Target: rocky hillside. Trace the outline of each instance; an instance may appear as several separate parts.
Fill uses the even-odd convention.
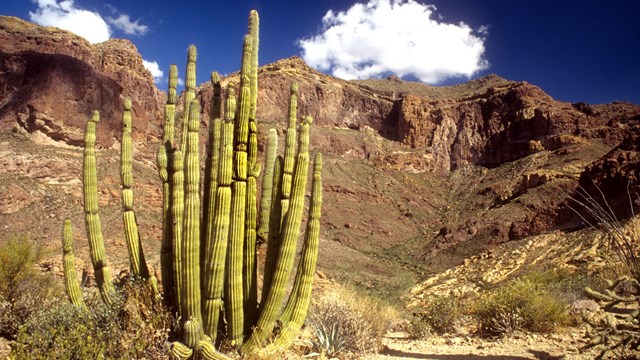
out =
[[[93,46],[83,38],[57,28],[41,27],[14,17],[0,16],[0,98],[0,124],[4,130],[17,126],[31,133],[41,132],[48,137],[73,145],[82,145],[84,126],[87,115],[96,109],[100,111],[103,119],[98,136],[100,144],[107,147],[112,145],[121,125],[117,120],[122,114],[122,100],[125,95],[132,97],[135,119],[133,125],[138,141],[142,142],[148,136],[157,136],[157,119],[159,119],[162,100],[159,90],[155,86],[151,74],[144,68],[141,57],[132,43],[126,40],[113,39]]]
[[[586,188],[591,180],[603,188],[616,210],[628,209],[627,183],[633,200],[640,191],[638,142],[640,106],[624,103],[597,105],[558,102],[532,83],[514,82],[492,75],[456,86],[438,87],[402,81],[396,78],[361,81],[339,80],[309,68],[300,58],[292,57],[259,68],[258,118],[262,135],[268,126],[284,131],[290,82],[298,81],[300,112],[313,115],[312,148],[325,153],[324,184],[325,197],[319,266],[327,276],[379,293],[399,295],[425,278],[427,274],[445,270],[500,244],[526,244],[548,238],[529,236],[581,227],[580,219],[567,210],[566,201],[579,184]],[[82,130],[93,109],[101,110],[102,118],[97,134],[102,148],[98,154],[100,200],[107,250],[116,268],[126,269],[126,252],[120,215],[119,150],[121,102],[124,95],[133,95],[135,192],[140,229],[151,265],[158,264],[160,231],[160,187],[155,160],[163,101],[133,44],[121,39],[93,45],[63,30],[39,27],[16,18],[0,17],[0,167],[0,240],[17,233],[50,243],[57,252],[63,218],[72,218],[84,268],[89,271],[81,201]],[[197,89],[204,109],[208,109],[212,90],[207,82]],[[222,81],[225,85],[238,82],[235,73]],[[202,136],[210,118],[206,113],[202,115]],[[49,266],[59,272],[56,255]]]

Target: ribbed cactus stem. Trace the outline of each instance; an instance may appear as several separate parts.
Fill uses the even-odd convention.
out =
[[[185,198],[183,228],[182,265],[183,288],[182,295],[182,314],[185,319],[191,319],[202,325],[200,282],[200,193],[199,138],[200,106],[198,100],[194,99],[191,103],[187,130],[188,130],[184,169],[185,169]]]
[[[184,100],[183,123],[180,150],[182,151],[184,156],[186,156],[187,137],[188,129],[188,124],[190,113],[190,106],[196,95],[195,89],[196,87],[196,71],[197,49],[193,44],[188,47],[186,75]]]
[[[203,300],[203,326],[205,334],[211,337],[212,341],[216,341],[219,318],[224,306],[223,298],[225,274],[225,262],[229,237],[231,202],[232,192],[231,188],[233,171],[232,167],[233,159],[233,131],[234,125],[232,121],[227,121],[222,124],[222,134],[220,160],[216,201],[215,215],[213,224],[215,237],[210,249],[206,250],[207,254],[204,265]]]
[[[304,197],[306,188],[309,160],[308,148],[309,142],[309,127],[312,120],[311,117],[304,117],[300,127],[299,147],[292,184],[291,199],[285,220],[281,229],[279,254],[276,262],[270,288],[267,295],[265,303],[261,307],[260,317],[250,338],[242,347],[243,352],[250,352],[265,341],[271,334],[280,311],[286,291],[288,280],[291,274],[294,262],[298,236],[300,229],[304,204]]]
[[[184,342],[187,346],[191,348],[195,348],[204,338],[202,328],[199,322],[195,318],[191,317],[184,323],[183,330],[183,334]]]
[[[317,152],[314,162],[313,184],[305,239],[300,262],[299,260],[296,276],[289,300],[280,318],[283,328],[278,338],[273,344],[282,349],[289,347],[303,324],[306,317],[310,302],[312,286],[318,255],[320,221],[322,201],[322,181],[321,177],[322,163],[322,155]]]
[[[279,237],[281,222],[281,185],[283,162],[283,158],[279,155],[275,161],[274,165],[273,182],[271,197],[271,210],[269,222],[268,244],[264,270],[262,291],[260,304],[264,304],[271,288],[271,282],[273,275],[275,266],[279,252],[280,242],[280,237]]]
[[[162,283],[165,294],[166,303],[170,306],[174,307],[177,305],[175,299],[174,284],[173,241],[172,200],[172,177],[173,172],[172,157],[172,149],[174,140],[175,112],[177,97],[177,90],[178,72],[177,67],[174,63],[170,68],[169,75],[169,85],[167,101],[165,107],[162,144],[159,149],[158,158],[159,175],[162,182],[163,205],[162,216],[162,223],[161,262]]]
[[[172,357],[179,360],[187,360],[191,358],[194,352],[190,347],[179,342],[172,342],[169,348],[169,351]]]
[[[254,10],[250,11],[249,19],[248,32],[251,37],[252,44],[251,45],[251,63],[250,80],[251,98],[250,119],[255,120],[256,116],[258,92],[258,78],[257,74],[258,64],[259,34],[259,19],[258,12]]]
[[[213,88],[212,104],[210,113],[209,134],[209,139],[207,143],[204,178],[202,228],[201,235],[203,238],[201,242],[201,263],[204,264],[211,255],[212,244],[215,235],[213,229],[217,186],[218,180],[218,170],[220,153],[221,133],[221,121],[220,117],[221,105],[221,89],[220,80],[218,74],[214,72],[211,76],[211,81]],[[203,265],[203,280],[207,277],[205,268]],[[204,327],[206,330],[206,323]]]
[[[73,240],[72,225],[70,220],[66,219],[64,223],[63,230],[62,244],[63,246],[63,267],[66,293],[71,303],[77,306],[85,307],[82,291],[78,280],[76,268],[75,257],[73,251]]]
[[[183,266],[182,252],[183,242],[184,197],[184,178],[183,155],[178,149],[172,154],[174,170],[172,178],[172,215],[173,222],[172,232],[172,264],[174,286],[171,288],[165,288],[165,293],[172,293],[178,313],[178,318],[184,318],[182,313],[183,307]]]
[[[228,326],[228,336],[233,346],[239,346],[243,343],[244,321],[243,280],[243,254],[245,239],[245,227],[247,196],[248,155],[250,100],[250,80],[248,75],[251,67],[251,49],[252,41],[250,35],[246,35],[244,41],[241,76],[239,106],[235,119],[234,180],[232,186],[232,195],[229,244],[227,251],[227,262],[225,288],[225,303]]]
[[[149,273],[145,259],[140,238],[136,217],[133,208],[134,200],[132,187],[133,183],[132,164],[132,121],[131,110],[132,104],[130,98],[124,98],[123,121],[121,151],[121,176],[122,188],[123,218],[125,233],[125,237],[129,254],[131,274],[135,277],[141,277],[146,280],[149,276]]]
[[[267,141],[265,153],[265,166],[263,176],[260,203],[259,226],[257,230],[258,243],[264,243],[268,240],[269,226],[269,222],[271,210],[271,203],[274,179],[274,169],[277,153],[278,138],[276,129],[270,129],[267,137]]]
[[[257,319],[258,300],[257,299],[257,237],[256,233],[257,221],[257,183],[256,178],[259,174],[261,167],[256,163],[249,172],[247,183],[247,196],[245,225],[246,225],[243,255],[243,296],[245,323],[244,331],[246,335],[251,332],[251,328]]]
[[[246,181],[240,181],[236,179],[232,184],[232,197],[230,221],[230,228],[229,243],[227,251],[225,291],[225,303],[228,326],[228,336],[232,345],[237,346],[241,345],[243,341],[244,324],[243,291],[243,253],[245,226],[246,188]],[[238,156],[237,150],[234,156]]]
[[[99,120],[99,113],[95,110],[92,117],[87,123],[85,131],[85,143],[83,173],[83,191],[84,197],[85,219],[92,263],[94,270],[94,275],[103,301],[109,305],[112,301],[112,297],[115,290],[112,281],[112,276],[107,263],[99,213],[97,189],[97,174],[95,150],[96,136],[96,126]]]
[[[196,350],[198,353],[200,358],[206,360],[230,360],[230,358],[223,354],[217,351],[214,346],[210,342],[206,341],[202,341],[196,346]]]
[[[282,221],[283,221],[288,210],[291,194],[292,178],[294,169],[296,152],[296,144],[297,132],[296,128],[297,116],[297,101],[298,85],[295,81],[291,83],[290,91],[290,95],[288,117],[288,124],[286,136],[284,163],[282,179],[282,197],[281,202],[282,214]]]

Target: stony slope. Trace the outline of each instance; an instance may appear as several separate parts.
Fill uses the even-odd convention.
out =
[[[324,174],[325,196],[319,266],[327,275],[393,299],[430,274],[447,269],[500,244],[519,246],[528,236],[579,226],[577,220],[566,213],[563,202],[585,175],[604,184],[612,177],[631,182],[632,197],[638,192],[638,151],[631,145],[640,115],[640,106],[623,103],[602,105],[572,104],[555,101],[541,89],[529,83],[509,81],[493,75],[452,87],[434,87],[390,79],[347,82],[316,72],[294,57],[261,67],[258,120],[263,135],[268,125],[283,132],[290,81],[299,82],[301,112],[313,115],[317,122],[312,131],[312,147],[326,154]],[[81,200],[82,127],[93,109],[100,109],[104,118],[98,134],[103,149],[98,152],[101,203],[107,250],[118,269],[127,268],[120,211],[119,159],[120,101],[125,94],[134,94],[134,188],[141,231],[151,264],[157,266],[160,234],[160,189],[155,160],[161,109],[160,93],[131,43],[116,39],[95,46],[65,31],[39,27],[14,18],[0,16],[0,167],[0,240],[16,232],[50,244],[57,252],[63,218],[73,219],[83,264],[88,269]],[[206,82],[198,88],[204,109],[208,108],[212,88]],[[223,83],[238,82],[232,73]],[[203,114],[203,137],[209,119]],[[50,266],[58,267],[55,255]]]

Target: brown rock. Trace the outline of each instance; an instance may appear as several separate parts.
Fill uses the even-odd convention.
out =
[[[114,39],[93,46],[84,39],[64,30],[39,26],[13,17],[0,16],[0,119],[0,126],[7,128],[17,125],[31,132],[39,131],[54,139],[74,145],[82,145],[84,125],[94,109],[101,112],[101,120],[97,134],[99,145],[110,147],[120,134],[123,96],[131,96],[133,101],[134,140],[145,140],[148,131],[157,132],[150,124],[155,123],[161,114],[160,92],[156,89],[151,75],[142,64],[142,59],[134,45],[130,41]]]

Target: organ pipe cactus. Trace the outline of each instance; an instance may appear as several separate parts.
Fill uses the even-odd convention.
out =
[[[177,67],[171,66],[162,142],[158,154],[158,167],[163,189],[163,224],[161,253],[162,281],[165,301],[177,313],[179,326],[175,331],[181,337],[171,345],[170,352],[177,358],[223,359],[227,357],[216,351],[214,345],[220,342],[220,333],[226,332],[225,338],[241,353],[250,353],[265,345],[272,335],[277,319],[282,322],[281,331],[270,348],[281,349],[290,345],[304,321],[310,300],[311,286],[318,252],[320,211],[322,199],[321,156],[316,154],[306,235],[291,295],[286,297],[288,284],[291,278],[304,209],[309,161],[309,136],[311,116],[303,116],[297,125],[297,84],[291,86],[288,126],[284,157],[277,157],[277,132],[271,129],[267,138],[265,172],[258,161],[257,106],[258,80],[257,74],[258,14],[252,10],[249,19],[249,30],[244,40],[238,97],[232,83],[228,83],[223,117],[220,79],[216,74],[211,75],[214,91],[210,116],[203,189],[201,194],[200,187],[199,137],[200,104],[195,95],[196,47],[190,46],[188,51],[181,144],[173,144],[177,101]],[[88,214],[97,215],[97,199],[87,196],[96,192],[94,143],[96,119],[87,125],[85,160],[85,202],[90,241],[96,255],[94,265],[102,278],[99,282],[103,294],[111,283],[110,275],[105,277],[104,245],[99,237],[99,223]],[[257,247],[266,241],[269,247],[261,300],[258,304]],[[131,188],[130,135],[123,131],[123,191]],[[132,195],[122,193],[126,212],[132,207]],[[129,102],[125,101],[125,128],[130,127]],[[262,174],[262,192],[258,191],[257,177]],[[142,258],[142,252],[136,257],[132,250],[131,261]]]
[[[85,307],[81,288],[78,281],[75,261],[75,257],[73,251],[73,238],[71,222],[69,219],[66,219],[63,228],[63,237],[62,241],[63,247],[63,267],[65,283],[65,291],[71,303],[77,306]]]
[[[111,304],[114,291],[114,287],[112,277],[106,257],[98,205],[97,184],[97,175],[95,151],[96,135],[96,126],[100,118],[98,111],[94,111],[92,118],[87,122],[85,130],[85,144],[83,170],[83,187],[85,218],[87,233],[90,249],[90,255],[94,271],[94,274],[101,296],[105,303]]]
[[[136,277],[149,278],[149,273],[141,244],[138,227],[133,207],[134,200],[132,187],[133,183],[132,164],[132,142],[131,131],[132,123],[131,108],[132,104],[130,98],[124,98],[124,105],[121,150],[121,172],[123,212],[123,218],[125,233],[125,237],[128,248],[130,260],[131,274]]]

